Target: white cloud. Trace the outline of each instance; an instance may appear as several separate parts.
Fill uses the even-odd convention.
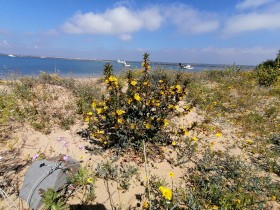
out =
[[[277,12],[279,13],[268,13],[270,12],[264,13],[259,13],[255,12],[246,14],[242,14],[229,18],[226,22],[225,26],[224,31],[227,35],[232,34],[234,34],[246,31],[263,30],[273,30],[280,29],[280,11]]]
[[[67,33],[78,34],[95,34],[118,35],[121,39],[126,40],[131,39],[131,34],[142,29],[152,30],[156,30],[161,26],[163,19],[159,12],[158,8],[153,8],[140,11],[134,11],[130,10],[123,6],[120,6],[112,9],[109,9],[103,13],[99,13],[101,14],[91,12],[87,13],[78,13],[73,17],[69,20],[64,23],[62,27],[62,30]]]
[[[140,10],[133,10],[121,5],[111,9],[109,9],[102,13],[95,13],[91,12],[85,13],[78,12],[71,18],[64,23],[61,28],[64,32],[74,34],[96,34],[115,35],[124,41],[131,40],[133,33],[144,29],[151,31],[154,31],[158,29],[165,23],[168,25],[175,25],[176,29],[177,30],[184,34],[198,34],[210,32],[219,28],[219,22],[213,14],[196,10],[184,4],[170,4],[163,6],[152,6],[148,8]]]
[[[236,8],[240,10],[249,9],[254,9],[259,7],[270,3],[276,1],[274,0],[245,0],[236,5]]]
[[[175,5],[167,7],[164,9],[167,19],[176,26],[179,31],[185,34],[198,34],[205,33],[217,30],[219,27],[219,22],[215,16],[216,15],[206,12],[199,11],[188,6],[187,5],[179,4],[180,5]]]

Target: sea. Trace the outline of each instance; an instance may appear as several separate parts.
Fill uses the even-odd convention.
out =
[[[132,70],[141,68],[141,61],[126,61],[131,67],[125,67],[120,63],[117,62],[117,60],[94,60],[72,59],[61,58],[41,57],[24,56],[6,55],[0,55],[0,78],[6,78],[11,75],[24,76],[38,76],[42,72],[50,73],[54,73],[58,74],[63,77],[77,77],[81,78],[88,77],[97,77],[102,75],[105,63],[110,63],[113,67],[115,73],[117,73],[130,69]],[[196,72],[208,70],[221,70],[229,67],[229,65],[217,64],[209,64],[187,63],[181,63],[184,65],[191,65],[193,69],[181,69],[177,63],[159,62],[151,62],[151,69],[168,69],[182,71],[192,72]],[[241,68],[242,70],[246,70],[254,68],[254,66],[235,66]]]

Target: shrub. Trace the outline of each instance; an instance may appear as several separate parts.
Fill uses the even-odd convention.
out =
[[[257,66],[257,74],[258,80],[260,85],[265,86],[269,86],[273,84],[279,79],[280,75],[280,50],[279,52],[276,59],[273,61],[274,60],[269,60],[264,62]]]
[[[169,81],[165,75],[159,78],[151,78],[150,71],[149,54],[145,53],[142,65],[144,68],[140,77],[136,80],[130,70],[127,74],[127,87],[122,89],[117,77],[113,75],[113,70],[111,64],[106,64],[104,70],[105,81],[108,94],[104,96],[102,101],[94,101],[92,104],[92,112],[88,112],[85,116],[85,120],[89,123],[88,128],[89,134],[92,140],[98,140],[106,148],[114,146],[124,147],[133,145],[136,149],[140,146],[142,141],[157,143],[162,143],[166,144],[171,143],[171,139],[167,127],[170,115],[178,113],[179,108],[178,103],[185,95],[185,90],[186,86],[182,84],[179,74],[174,81]]]

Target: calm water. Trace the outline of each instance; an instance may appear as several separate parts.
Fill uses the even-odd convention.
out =
[[[112,63],[115,73],[125,69],[135,69],[141,67],[141,62],[132,62],[126,61],[132,66],[128,67],[123,67],[122,64],[118,63],[115,61],[100,61],[78,60],[61,59],[53,58],[46,58],[24,57],[12,57],[1,55],[0,58],[0,77],[2,78],[12,73],[16,73],[18,75],[30,75],[35,76],[39,75],[41,71],[49,73],[58,73],[62,76],[86,77],[99,76],[102,74],[105,63]],[[181,70],[184,71],[199,71],[217,69],[224,69],[226,65],[192,64],[193,70]],[[152,63],[151,66],[153,68],[172,69],[179,70],[178,63],[163,63],[159,62],[157,63]],[[252,66],[241,66],[244,70],[252,68]]]

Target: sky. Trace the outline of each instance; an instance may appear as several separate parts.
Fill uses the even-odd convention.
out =
[[[121,59],[133,61],[141,60],[144,52],[148,52],[152,61],[191,63],[222,64],[256,65],[267,59],[275,59],[280,46],[280,0],[179,0],[175,1],[169,0],[126,0],[116,1],[108,0],[0,0],[0,53],[25,55],[99,59]]]

